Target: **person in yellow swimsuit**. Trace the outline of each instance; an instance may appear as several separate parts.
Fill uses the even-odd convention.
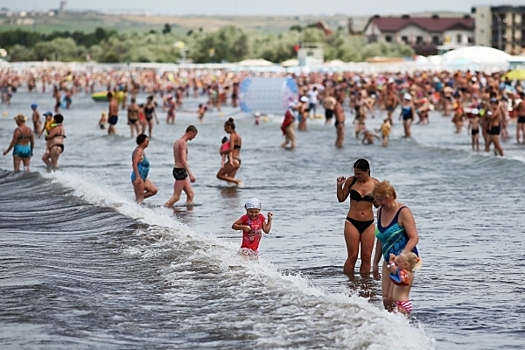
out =
[[[387,118],[386,117],[378,130],[379,131],[381,132],[382,140],[382,145],[385,147],[389,146],[388,145],[388,140],[391,129],[391,125],[389,119]]]

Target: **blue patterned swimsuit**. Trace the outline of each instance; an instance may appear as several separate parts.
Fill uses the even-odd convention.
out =
[[[401,206],[396,213],[393,219],[389,225],[384,228],[381,224],[381,219],[382,209],[379,209],[378,214],[377,226],[375,234],[377,238],[382,244],[382,253],[384,260],[388,262],[390,254],[399,255],[403,250],[408,242],[409,238],[404,227],[400,226],[398,222],[399,213],[407,206]],[[413,252],[419,256],[416,246],[413,250]]]
[[[141,161],[137,163],[137,167],[139,172],[139,176],[140,176],[142,180],[146,181],[147,177],[149,173],[150,167],[149,161],[146,157],[145,153],[143,153],[143,157]],[[131,182],[135,181],[136,177],[136,175],[134,171],[132,171],[131,176]]]

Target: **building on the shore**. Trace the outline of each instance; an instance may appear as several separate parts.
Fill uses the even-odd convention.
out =
[[[510,54],[517,55],[521,54],[525,52],[525,6],[516,6],[505,5],[501,6],[481,6],[473,7],[471,10],[476,22],[475,37],[475,44],[481,46],[489,46],[506,52]]]
[[[459,17],[443,17],[435,14],[428,17],[413,17],[409,15],[383,17],[376,15],[369,19],[364,31],[368,43],[380,42],[403,43],[412,47],[416,54],[426,56],[445,52],[457,48],[474,45],[474,32],[475,24],[474,19],[470,15],[466,15]]]

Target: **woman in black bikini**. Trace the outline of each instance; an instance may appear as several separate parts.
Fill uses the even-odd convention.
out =
[[[58,160],[60,156],[64,150],[64,144],[65,132],[64,128],[62,124],[64,117],[60,114],[56,114],[54,117],[55,125],[49,132],[49,133],[45,138],[47,142],[47,148],[45,153],[42,158],[48,169],[49,170],[56,170],[59,168],[58,164]]]
[[[337,197],[340,203],[344,201],[350,196],[350,206],[345,223],[344,235],[347,248],[348,256],[343,268],[343,273],[348,274],[353,274],[356,261],[358,256],[359,250],[361,250],[361,259],[360,274],[366,274],[370,273],[372,252],[375,239],[374,232],[375,228],[374,221],[374,216],[372,208],[374,199],[371,193],[378,181],[377,179],[370,177],[370,169],[368,161],[364,159],[358,159],[354,165],[354,176],[347,178],[343,176],[337,178]]]
[[[228,159],[224,166],[219,171],[217,174],[217,178],[224,181],[234,183],[238,186],[241,186],[242,182],[240,179],[235,179],[235,176],[241,164],[240,154],[240,150],[242,145],[242,140],[239,134],[235,130],[234,118],[229,118],[229,120],[225,122],[224,127],[225,132],[230,133],[229,147],[226,151],[221,151],[221,154],[228,154]]]
[[[150,139],[152,137],[153,121],[153,116],[155,119],[157,124],[159,124],[159,122],[155,109],[156,105],[154,101],[153,102],[154,97],[150,95],[147,99],[147,103],[144,107],[144,114],[148,127],[148,135]],[[142,130],[142,133],[145,133],[145,130]]]

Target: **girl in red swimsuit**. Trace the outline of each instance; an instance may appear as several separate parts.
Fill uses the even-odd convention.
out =
[[[273,215],[272,211],[267,213],[268,219],[266,223],[264,215],[260,213],[261,209],[261,202],[256,198],[252,198],[245,203],[246,214],[232,224],[232,228],[235,230],[243,230],[243,238],[240,251],[241,254],[251,256],[257,256],[259,252],[258,249],[259,244],[262,237],[262,232],[268,234],[271,229]]]

